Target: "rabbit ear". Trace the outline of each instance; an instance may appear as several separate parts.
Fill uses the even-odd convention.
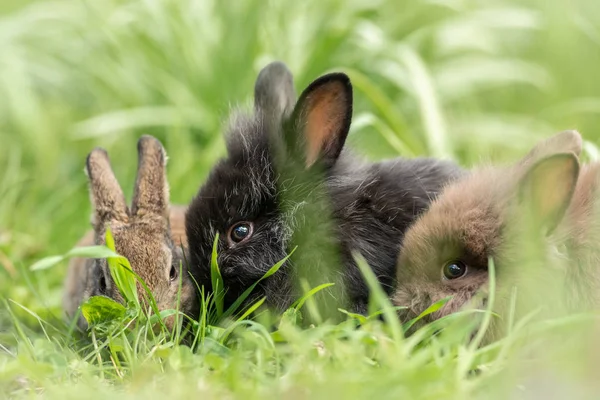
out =
[[[521,180],[520,185],[520,200],[529,206],[528,210],[533,214],[534,218],[547,228],[547,233],[551,233],[562,219],[569,205],[577,183],[579,172],[579,161],[574,153],[562,153],[549,156],[535,163]]]
[[[150,214],[154,215],[167,216],[169,204],[169,191],[165,168],[166,162],[166,153],[161,143],[155,138],[148,135],[143,135],[138,142],[138,168],[134,194],[132,205],[132,215],[143,216]]]
[[[576,130],[569,130],[558,133],[539,143],[521,160],[520,164],[527,166],[553,154],[562,153],[572,153],[577,156],[581,155],[582,147],[582,137]]]
[[[90,185],[90,197],[95,210],[93,221],[96,226],[102,225],[108,221],[113,220],[124,222],[128,221],[128,210],[123,192],[111,168],[109,158],[107,152],[101,148],[95,148],[88,156],[86,162],[86,173],[89,179]]]
[[[287,114],[293,108],[296,98],[292,74],[284,63],[276,61],[267,65],[260,71],[255,84],[255,107],[256,111],[263,114],[269,121],[279,122],[282,116]]]
[[[333,166],[341,152],[346,140],[351,123],[353,98],[351,82],[348,76],[342,73],[333,73],[322,76],[309,85],[307,89],[302,93],[293,112],[292,119],[293,128],[289,130],[289,134],[295,134],[296,138],[290,138],[304,153],[306,167],[310,167],[319,159],[326,168]]]

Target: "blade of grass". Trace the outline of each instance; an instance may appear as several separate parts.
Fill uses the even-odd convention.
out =
[[[276,273],[291,256],[295,252],[297,247],[295,247],[289,254],[280,261],[274,265],[256,282],[243,292],[241,296],[235,301],[221,317],[223,319],[227,318],[232,315],[249,296],[258,284],[269,277]]]
[[[306,301],[320,291],[327,288],[336,285],[333,283],[326,283],[319,285],[305,293],[302,297],[293,303],[291,307],[295,308],[296,310],[300,310]]]
[[[398,47],[398,56],[401,61],[406,67],[411,77],[411,81],[414,86],[418,101],[428,143],[429,152],[432,156],[440,158],[452,158],[453,154],[452,148],[448,140],[448,135],[442,112],[431,75],[428,70],[425,64],[418,54],[410,47],[402,45]]]
[[[33,345],[28,337],[25,333],[19,321],[14,314],[9,304],[6,300],[3,300],[6,309],[9,313],[17,334],[21,339],[21,343],[25,343],[25,348],[31,357],[35,360],[35,353]]]
[[[396,347],[399,349],[404,339],[402,331],[402,327],[395,311],[387,296],[378,281],[372,270],[368,265],[366,260],[358,253],[354,252],[353,255],[358,267],[366,282],[371,294],[372,303],[380,308],[391,332],[391,335]]]
[[[101,259],[112,257],[119,257],[119,255],[112,250],[105,246],[80,246],[72,249],[63,255],[50,256],[39,260],[29,267],[31,271],[36,271],[48,269],[67,259],[78,257]]]
[[[493,313],[493,309],[495,301],[496,282],[495,279],[495,265],[491,256],[488,260],[488,273],[489,279],[488,300],[485,312],[476,334],[467,347],[463,349],[463,353],[459,355],[457,369],[457,379],[464,379],[464,378],[474,366],[475,357],[488,329]]]
[[[216,309],[217,317],[221,318],[223,314],[224,304],[224,287],[223,280],[218,264],[218,255],[217,251],[219,236],[217,232],[213,244],[211,259],[211,275],[212,291],[214,294],[214,302]]]
[[[257,301],[248,308],[242,315],[237,318],[237,322],[245,319],[249,316],[256,310],[265,302],[266,298],[267,297],[263,297]]]
[[[39,325],[43,332],[45,337],[49,341],[51,340],[46,329],[44,325],[47,325],[57,332],[61,332],[61,330],[56,327],[40,317],[38,314],[23,305],[16,302],[11,299],[9,299],[9,301],[22,309],[32,316],[37,320]]]
[[[479,329],[475,337],[470,345],[471,350],[474,350],[479,347],[486,333],[491,321],[491,319],[494,313],[492,311],[495,303],[496,285],[495,264],[493,258],[489,257],[488,262],[489,290],[488,300],[485,314],[483,320]]]
[[[437,311],[443,307],[453,296],[449,296],[436,302],[430,306],[416,317],[402,325],[405,332],[409,330],[414,324],[426,316],[431,314]]]
[[[375,108],[384,118],[391,128],[391,132],[402,140],[410,150],[412,154],[421,154],[423,151],[418,139],[412,134],[405,119],[400,111],[379,87],[370,80],[368,76],[355,69],[344,68],[344,70],[350,77],[354,86],[365,94],[373,104]]]

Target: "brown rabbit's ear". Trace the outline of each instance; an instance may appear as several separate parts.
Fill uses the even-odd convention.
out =
[[[540,142],[521,160],[521,165],[529,165],[553,154],[562,153],[572,153],[578,157],[581,153],[582,149],[582,136],[575,130],[567,130],[554,135],[547,139]]]
[[[279,124],[283,115],[287,115],[293,109],[296,99],[296,93],[294,87],[293,75],[284,63],[276,61],[264,67],[260,72],[257,78],[254,91],[255,101],[255,109],[269,120]]]
[[[301,95],[294,110],[291,121],[293,125],[287,134],[294,134],[296,138],[287,138],[294,142],[296,149],[304,152],[305,162],[307,168],[319,161],[327,168],[333,166],[340,154],[345,143],[351,123],[353,98],[351,82],[348,76],[342,73],[332,73],[323,76],[311,83]]]
[[[112,170],[107,152],[101,148],[95,148],[88,156],[86,162],[86,173],[89,179],[90,185],[90,197],[95,210],[93,221],[95,226],[102,225],[107,222],[113,220],[122,222],[126,222],[128,218],[128,210],[123,192]]]
[[[535,163],[521,180],[520,185],[520,200],[529,206],[528,210],[541,225],[547,229],[547,233],[551,233],[562,219],[569,205],[577,183],[579,172],[579,161],[574,153],[562,153],[549,156]]]
[[[139,216],[144,216],[150,214],[154,215],[167,216],[169,204],[169,192],[168,183],[166,177],[166,153],[161,143],[155,138],[148,135],[143,135],[138,142],[138,169],[132,204],[132,215]]]

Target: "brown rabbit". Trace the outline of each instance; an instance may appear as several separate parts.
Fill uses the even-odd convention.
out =
[[[127,207],[124,195],[112,171],[106,151],[100,148],[94,149],[87,158],[86,171],[90,184],[90,196],[94,208],[93,221],[93,232],[88,232],[77,245],[104,244],[106,227],[110,227],[115,243],[116,251],[128,259],[134,272],[142,278],[152,293],[160,310],[176,308],[181,277],[180,311],[193,316],[197,307],[197,297],[193,281],[188,274],[183,251],[187,251],[187,242],[184,219],[186,206],[169,206],[169,191],[165,168],[166,154],[160,142],[151,136],[142,136],[138,142],[139,162],[132,207]],[[75,259],[71,261],[65,283],[65,290],[63,302],[67,315],[72,318],[76,313],[81,303],[91,296],[104,295],[118,301],[123,301],[121,294],[112,279],[105,259]],[[137,288],[140,298],[144,300],[145,292],[139,282]],[[86,329],[87,323],[82,317],[78,321],[79,328]],[[173,325],[174,319],[170,316],[165,322],[170,329]],[[180,278],[180,264],[183,270]]]
[[[487,303],[488,257],[494,258],[498,291],[523,282],[512,278],[522,272],[519,267],[524,264],[520,252],[531,243],[541,243],[544,254],[551,255],[550,248],[568,247],[572,260],[578,267],[563,265],[555,270],[544,264],[534,279],[539,283],[544,276],[557,278],[558,285],[567,290],[567,296],[559,301],[571,308],[600,305],[600,272],[596,269],[599,259],[597,225],[593,217],[600,165],[594,164],[579,168],[578,156],[583,142],[576,131],[564,131],[540,143],[521,162],[509,167],[491,167],[474,170],[464,178],[448,185],[430,207],[406,233],[398,263],[397,276],[397,288],[392,298],[395,305],[408,307],[399,312],[401,319],[407,320],[416,316],[434,302],[452,296],[451,300],[441,309],[424,320],[433,320],[457,311],[468,303],[480,309]],[[508,296],[497,295],[499,308]],[[583,284],[589,291],[579,290]],[[577,283],[577,290],[571,285]]]

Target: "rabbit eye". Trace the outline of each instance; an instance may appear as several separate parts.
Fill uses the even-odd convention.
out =
[[[101,277],[100,277],[98,289],[101,295],[102,293],[102,295],[106,294],[107,290],[106,280],[104,275],[103,273]]]
[[[239,243],[250,238],[253,232],[253,224],[249,222],[240,222],[233,225],[229,230],[228,237],[230,244],[234,244]]]
[[[443,274],[445,278],[449,280],[453,280],[461,277],[465,275],[467,271],[467,267],[465,263],[459,260],[454,260],[445,264],[443,270]]]
[[[178,269],[173,265],[172,265],[170,270],[169,277],[170,281],[175,281],[178,277]]]

